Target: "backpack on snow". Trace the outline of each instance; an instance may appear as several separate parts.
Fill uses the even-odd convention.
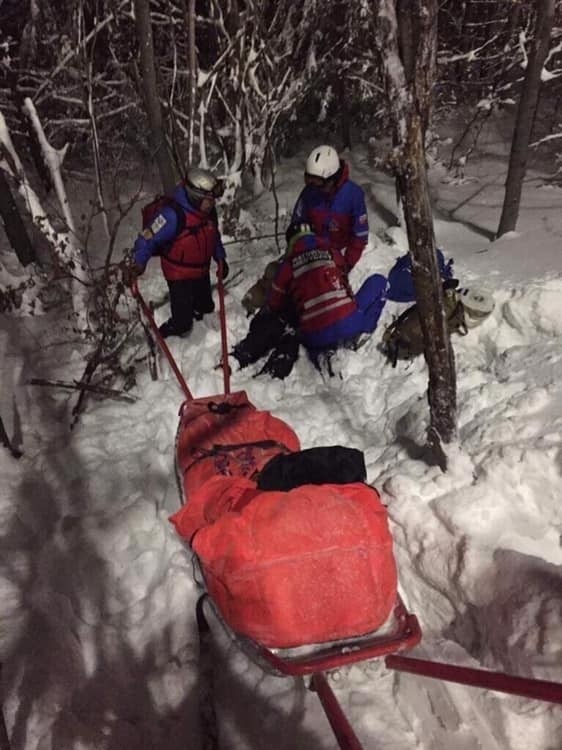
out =
[[[398,359],[409,359],[423,353],[424,346],[422,329],[417,305],[413,305],[406,310],[391,324],[387,327],[383,335],[382,344],[383,351],[389,358],[394,368]],[[455,290],[446,284],[444,290],[444,305],[449,333],[457,332],[461,335],[466,335],[468,331],[465,316],[464,306]]]
[[[408,302],[415,301],[415,295],[411,265],[411,258],[409,252],[397,259],[388,276],[388,288],[386,294],[387,299],[397,302]],[[446,262],[442,251],[437,248],[437,253],[440,275],[443,281],[450,280],[453,276],[453,259]]]

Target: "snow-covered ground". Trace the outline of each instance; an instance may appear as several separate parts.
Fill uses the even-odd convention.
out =
[[[232,373],[232,389],[246,389],[257,408],[269,409],[296,429],[303,447],[340,444],[364,450],[369,481],[381,490],[389,511],[404,598],[421,621],[424,637],[417,655],[562,682],[562,191],[529,175],[517,234],[489,243],[499,217],[506,164],[494,159],[469,165],[461,179],[453,179],[436,163],[431,175],[438,243],[454,261],[460,284],[494,293],[494,314],[464,337],[454,336],[458,381],[460,445],[447,475],[420,460],[428,417],[425,364],[421,358],[393,369],[378,350],[382,331],[402,307],[389,301],[374,337],[358,351],[336,355],[339,377],[323,380],[303,355],[285,382],[255,377],[257,366]],[[134,403],[92,400],[73,431],[68,430],[76,395],[27,385],[32,377],[69,380],[83,372],[85,347],[67,344],[69,324],[53,311],[37,318],[0,318],[0,412],[11,436],[20,434],[24,456],[18,461],[1,451],[0,646],[5,714],[13,750],[181,750],[199,748],[197,691],[198,651],[194,606],[197,596],[189,557],[167,519],[178,507],[173,445],[182,394],[164,361],[158,382],[141,370]],[[376,660],[333,672],[331,682],[365,748],[448,750],[553,750],[562,747],[561,707],[391,672]],[[221,748],[234,750],[336,748],[336,743],[317,700],[301,681],[266,676],[217,632],[216,683]],[[351,278],[355,288],[372,272],[386,273],[406,247],[402,230],[388,227],[388,216],[395,211],[392,180],[373,171],[363,150],[351,153],[352,176],[368,194],[371,233],[369,247]],[[195,396],[222,392],[219,323],[210,316],[185,340],[168,340]],[[245,334],[248,325],[239,300],[277,252],[272,241],[230,247],[231,275],[244,268],[227,297],[228,333],[231,345]],[[303,155],[283,163],[278,179],[281,207],[289,212],[301,186]],[[247,206],[249,224],[271,232],[272,197],[265,196]],[[146,298],[160,298],[166,289],[155,261],[141,281]]]

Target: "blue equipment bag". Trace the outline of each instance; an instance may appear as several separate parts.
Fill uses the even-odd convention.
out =
[[[387,299],[397,302],[410,302],[415,301],[415,295],[411,267],[411,260],[409,252],[397,259],[388,276],[389,287],[386,294]],[[437,248],[437,253],[441,278],[445,280],[453,278],[453,259],[446,262],[442,251]]]

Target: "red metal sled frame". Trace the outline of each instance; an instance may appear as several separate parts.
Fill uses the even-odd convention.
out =
[[[385,661],[386,668],[436,679],[523,697],[530,699],[562,705],[562,684],[531,678],[526,678],[498,672],[438,662],[430,660],[394,655],[388,655]]]
[[[391,632],[382,634],[378,631],[362,638],[350,639],[327,646],[319,645],[305,655],[287,656],[288,649],[275,652],[253,640],[241,637],[234,633],[223,619],[215,603],[205,592],[197,603],[196,613],[201,645],[207,639],[210,629],[203,610],[204,602],[208,601],[216,618],[229,636],[249,658],[261,668],[269,667],[277,676],[311,676],[309,689],[316,693],[339,746],[340,750],[363,750],[363,746],[355,733],[330,685],[325,672],[343,666],[405,651],[415,647],[421,639],[421,631],[416,615],[409,614],[398,594],[392,616],[394,628]]]
[[[407,611],[399,595],[395,604],[393,616],[397,627],[390,634],[380,634],[376,632],[366,637],[351,639],[329,646],[320,645],[310,653],[302,656],[284,656],[280,651],[273,651],[256,642],[255,647],[257,656],[281,674],[289,676],[302,676],[335,669],[339,667],[412,649],[420,642],[422,634],[417,617]]]

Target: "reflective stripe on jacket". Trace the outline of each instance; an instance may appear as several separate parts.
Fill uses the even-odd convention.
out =
[[[329,247],[329,243],[325,239],[311,235],[306,235],[295,242],[292,252],[283,262],[274,280],[268,301],[269,306],[274,310],[280,311],[286,302],[292,303],[298,314],[301,332],[306,333],[320,330],[349,315],[357,309],[357,305],[349,287],[344,269],[344,261],[340,252]]]

